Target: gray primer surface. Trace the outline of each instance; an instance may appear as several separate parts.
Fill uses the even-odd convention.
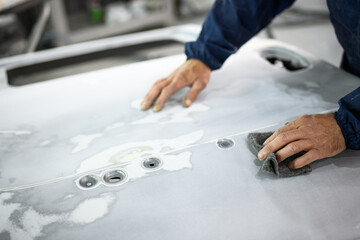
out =
[[[155,81],[165,76],[185,60],[183,55],[101,70],[22,87],[11,87],[0,90],[0,236],[13,239],[111,239],[115,237],[127,239],[278,239],[358,239],[360,235],[360,154],[356,151],[347,151],[335,157],[312,163],[312,174],[289,178],[278,178],[260,171],[247,145],[247,133],[273,131],[299,115],[317,113],[336,109],[339,98],[357,87],[360,83],[359,79],[343,72],[299,50],[278,42],[254,39],[226,62],[222,69],[213,73],[208,86],[191,108],[181,108],[181,100],[185,93],[181,91],[170,99],[162,113],[142,112],[138,108],[140,100]],[[279,47],[290,49],[306,58],[312,67],[302,71],[290,72],[268,63],[261,56],[260,52],[269,47]],[[78,179],[88,174],[100,177],[113,169],[123,169],[128,175],[127,181],[120,185],[108,185],[102,182],[90,190],[80,189],[77,184]],[[159,157],[164,164],[152,172],[142,167],[141,162],[149,156]],[[226,149],[219,148],[216,141],[222,138],[231,138],[236,145]]]
[[[289,177],[296,176],[312,172],[310,165],[305,166],[299,169],[290,169],[288,166],[289,163],[295,159],[303,155],[306,152],[302,152],[291,156],[280,163],[278,163],[275,153],[270,153],[266,159],[262,161],[258,160],[261,162],[261,170],[264,172],[272,173],[280,177]],[[254,151],[254,153],[257,157],[257,153],[263,148],[263,143],[275,132],[267,132],[263,133],[251,133],[248,135],[248,139],[250,146]]]

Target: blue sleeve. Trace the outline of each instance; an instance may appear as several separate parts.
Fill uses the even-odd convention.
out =
[[[185,52],[188,58],[198,59],[214,70],[220,68],[227,58],[234,53],[245,43],[263,28],[268,25],[275,16],[293,4],[296,0],[216,0],[205,21],[201,32],[196,42],[188,42],[185,47]]]
[[[355,90],[339,100],[339,106],[340,106],[339,110],[335,113],[335,117],[337,122],[341,129],[344,136],[347,148],[349,149],[360,150],[360,87]]]

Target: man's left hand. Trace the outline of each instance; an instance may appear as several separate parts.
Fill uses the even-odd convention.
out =
[[[264,160],[270,153],[274,152],[279,163],[291,156],[297,153],[304,151],[307,153],[288,164],[289,168],[295,169],[303,167],[317,160],[334,156],[345,150],[346,148],[345,140],[341,131],[341,130],[336,121],[333,113],[327,114],[305,115],[298,118],[279,129],[264,142],[264,147],[258,154],[259,159]]]

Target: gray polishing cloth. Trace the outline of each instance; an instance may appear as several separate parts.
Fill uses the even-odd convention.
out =
[[[280,177],[290,177],[308,173],[312,171],[310,165],[305,166],[299,169],[291,169],[287,167],[288,163],[297,158],[305,154],[305,152],[301,152],[286,159],[279,164],[274,153],[269,154],[267,158],[263,161],[261,168],[263,172],[273,173]],[[267,132],[263,133],[250,133],[248,136],[248,141],[254,154],[257,156],[257,153],[263,148],[263,144],[267,138],[271,136],[274,132]]]

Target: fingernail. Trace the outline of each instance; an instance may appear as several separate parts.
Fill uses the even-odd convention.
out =
[[[192,101],[189,99],[188,98],[185,102],[185,106],[188,107],[192,104]]]
[[[144,100],[141,104],[141,107],[144,111],[146,104],[146,102]]]
[[[157,105],[155,105],[153,109],[154,112],[156,112],[160,111],[160,107]]]
[[[258,158],[261,160],[264,160],[265,159],[265,155],[261,150],[258,154]]]

